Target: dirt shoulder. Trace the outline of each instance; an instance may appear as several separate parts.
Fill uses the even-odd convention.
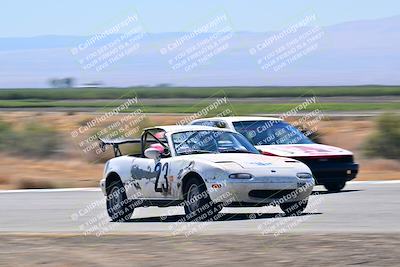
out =
[[[345,235],[288,235],[277,237],[264,236],[240,235],[195,236],[187,238],[183,236],[169,237],[142,235],[108,235],[99,237],[45,235],[0,235],[0,266],[6,266],[170,266],[208,266],[212,265],[223,266],[317,266],[321,265],[334,266],[356,265],[371,266],[398,266],[400,259],[400,234],[347,234]]]

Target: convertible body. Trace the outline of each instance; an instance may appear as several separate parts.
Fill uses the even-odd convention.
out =
[[[308,167],[299,161],[282,157],[269,157],[261,154],[241,135],[229,129],[220,129],[204,126],[160,126],[145,130],[140,140],[124,140],[102,141],[102,146],[113,145],[117,157],[110,159],[106,164],[104,170],[104,176],[100,183],[103,192],[108,198],[113,198],[113,186],[117,184],[120,191],[124,191],[123,197],[117,201],[127,200],[136,201],[135,207],[142,206],[162,206],[183,205],[188,212],[195,211],[190,205],[196,193],[203,196],[209,203],[209,208],[217,204],[225,206],[261,206],[270,204],[287,206],[302,201],[306,202],[314,186],[314,180]],[[136,143],[141,145],[141,154],[121,155],[119,144]],[[115,198],[108,201],[108,210],[117,204],[112,202]],[[198,210],[205,201],[195,204]]]

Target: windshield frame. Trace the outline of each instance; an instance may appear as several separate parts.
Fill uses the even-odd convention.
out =
[[[181,154],[177,152],[176,147],[176,146],[181,144],[175,144],[173,138],[174,134],[180,134],[188,132],[194,133],[195,132],[216,132],[230,134],[236,137],[237,135],[239,141],[242,142],[246,142],[248,146],[249,146],[254,149],[253,151],[249,150],[245,152],[230,152],[233,153],[237,153],[250,154],[248,153],[255,154],[260,154],[260,153],[254,145],[245,137],[239,133],[237,132],[231,131],[227,131],[215,129],[216,130],[212,129],[213,130],[207,129],[199,130],[187,129],[189,130],[171,133],[169,134],[170,148],[174,148],[171,151],[173,152],[173,156],[195,155],[199,153],[185,154]],[[211,154],[224,154],[224,152],[216,151],[212,151],[213,153]]]

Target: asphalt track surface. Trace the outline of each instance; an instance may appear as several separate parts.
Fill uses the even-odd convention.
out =
[[[176,235],[217,234],[277,234],[288,233],[295,234],[310,233],[319,234],[342,233],[400,233],[400,181],[383,181],[381,182],[351,182],[341,193],[328,193],[320,186],[315,187],[304,215],[297,217],[284,217],[282,211],[277,207],[247,208],[223,208],[219,221],[211,222],[195,223],[179,222],[182,217],[183,209],[179,207],[160,208],[154,207],[136,209],[132,218],[129,222],[121,223],[111,223],[105,215],[104,197],[97,188],[81,189],[37,190],[22,190],[0,191],[0,233],[81,233],[94,234],[117,233]]]

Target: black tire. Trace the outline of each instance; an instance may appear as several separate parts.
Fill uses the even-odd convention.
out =
[[[285,203],[280,204],[281,209],[285,212],[286,216],[298,216],[302,214],[306,207],[308,203],[308,199],[305,199],[297,202]]]
[[[191,177],[187,182],[184,189],[184,206],[186,217],[186,221],[198,221],[213,220],[214,216],[222,209],[222,205],[214,204],[210,198],[205,185],[201,179],[196,177]]]
[[[107,211],[110,218],[114,222],[124,222],[129,220],[132,216],[134,210],[135,209],[131,207],[126,195],[125,189],[121,181],[113,181],[107,188]]]
[[[347,182],[344,181],[340,182],[333,182],[324,184],[324,187],[330,192],[338,192],[340,191],[345,187],[346,183]]]

